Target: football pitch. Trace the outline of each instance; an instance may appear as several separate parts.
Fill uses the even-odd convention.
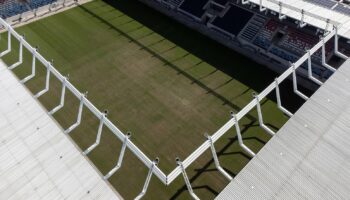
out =
[[[230,119],[230,111],[238,112],[253,98],[251,93],[262,91],[278,75],[268,69],[200,34],[183,26],[135,0],[115,0],[105,1],[97,0],[16,29],[34,46],[38,46],[43,57],[54,60],[54,66],[63,74],[69,76],[69,80],[82,92],[88,91],[88,99],[100,110],[108,110],[108,118],[124,132],[130,131],[132,135],[131,140],[151,159],[160,158],[159,167],[167,174],[176,167],[175,157],[184,159],[205,141],[204,133],[212,134]],[[207,151],[202,157],[187,169],[194,191],[202,199],[212,199],[229,183],[215,168],[211,153]],[[142,189],[148,170],[131,152],[127,151],[121,168],[108,180],[125,199],[133,199]],[[235,130],[230,130],[215,145],[222,166],[234,177],[251,159],[238,145]],[[104,175],[116,164],[122,143],[104,128],[100,145],[88,155],[91,160]],[[271,137],[259,127],[257,114],[254,110],[240,122],[245,144],[257,153]],[[190,199],[181,175],[174,183],[166,187],[154,176],[144,199]],[[95,141],[99,120],[85,109],[83,113],[82,125],[69,134],[83,151]],[[79,101],[67,91],[65,107],[53,115],[63,128],[67,128],[76,121]],[[278,110],[275,101],[267,99],[262,104],[265,124],[277,131],[288,119]],[[51,79],[49,92],[38,99],[49,110],[58,105],[62,85],[55,79]],[[45,84],[45,66],[37,65],[37,77],[25,84],[34,94],[43,89]],[[31,73],[31,53],[24,50],[24,63],[13,71],[21,79]],[[18,43],[13,41],[13,52],[3,58],[9,65],[16,61],[18,56]],[[0,46],[3,51],[6,43],[6,35],[2,35]],[[282,100],[295,101],[291,97]]]

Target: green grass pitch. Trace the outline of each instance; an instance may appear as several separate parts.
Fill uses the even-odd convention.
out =
[[[39,46],[39,51],[48,59],[54,59],[54,66],[64,75],[69,74],[70,80],[81,92],[88,91],[88,97],[100,110],[109,109],[109,117],[122,131],[132,131],[132,140],[150,159],[160,157],[159,167],[167,174],[176,167],[175,156],[184,159],[205,141],[204,133],[212,134],[230,119],[230,111],[239,112],[252,98],[252,92],[260,91],[273,81],[276,74],[206,37],[183,26],[135,0],[116,0],[108,2],[97,0],[90,3],[38,21],[17,29],[34,46]],[[195,192],[201,199],[213,199],[229,182],[216,170],[209,150],[187,170]],[[122,167],[114,176],[110,178],[110,182],[125,199],[132,199],[140,193],[148,171],[137,158],[127,151]],[[215,144],[222,165],[233,177],[250,161],[249,156],[238,146],[235,130],[231,130]],[[116,164],[121,144],[111,133],[104,129],[101,144],[88,156],[104,175]],[[167,188],[154,176],[144,199],[190,199],[181,175]],[[243,133],[245,143],[256,152],[271,138],[258,125],[255,109],[240,123]],[[82,124],[70,134],[83,151],[94,142],[99,121],[84,109]],[[54,115],[55,119],[65,128],[69,127],[76,119],[79,101],[68,92],[65,107]],[[278,109],[274,101],[265,100],[262,105],[265,123],[276,128],[281,127],[287,119]],[[39,99],[48,110],[58,105],[61,85],[57,80],[51,79],[50,91]],[[45,76],[44,66],[38,64],[36,77],[26,84],[34,94],[44,88]],[[21,79],[30,73],[31,53],[24,51],[24,64],[13,70]],[[18,43],[13,41],[14,51],[3,59],[9,64],[15,62],[18,55]],[[1,39],[1,49],[5,49],[6,35]]]

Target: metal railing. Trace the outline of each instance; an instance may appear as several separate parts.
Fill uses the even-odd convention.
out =
[[[254,94],[254,99],[250,102],[238,113],[231,113],[232,118],[211,136],[206,134],[207,140],[185,159],[182,161],[177,157],[176,162],[177,166],[170,174],[166,175],[157,166],[159,159],[151,160],[130,140],[131,134],[129,133],[125,134],[114,125],[107,117],[107,113],[99,111],[87,98],[85,93],[82,93],[69,82],[68,78],[59,73],[54,67],[52,63],[48,61],[4,20],[0,18],[0,26],[4,26],[8,32],[8,40],[7,49],[0,54],[1,57],[11,52],[11,38],[13,37],[19,41],[19,61],[9,67],[11,70],[23,63],[23,47],[27,48],[32,54],[32,73],[20,81],[23,83],[35,77],[36,61],[39,61],[47,68],[45,88],[34,96],[36,98],[44,94],[49,91],[50,75],[54,75],[62,84],[61,96],[59,105],[49,112],[51,115],[59,110],[64,106],[65,94],[66,88],[73,93],[80,101],[77,118],[77,121],[64,132],[68,134],[80,125],[83,108],[87,108],[100,120],[95,143],[84,151],[82,155],[87,155],[92,151],[100,144],[100,140],[104,127],[108,128],[123,144],[119,156],[117,164],[104,177],[105,180],[112,176],[121,166],[126,148],[130,150],[149,170],[144,186],[141,192],[135,199],[141,199],[145,194],[149,185],[152,175],[158,177],[160,181],[167,185],[171,184],[174,180],[182,174],[188,190],[191,196],[195,199],[199,199],[193,191],[186,170],[195,161],[208,150],[211,150],[215,165],[219,172],[229,180],[233,179],[220,165],[214,145],[227,131],[234,127],[238,138],[239,145],[251,156],[255,156],[254,152],[244,144],[240,130],[239,121],[251,111],[256,108],[258,112],[259,126],[272,136],[276,133],[264,124],[260,103],[268,95],[275,90],[276,94],[278,108],[284,113],[291,117],[292,113],[282,106],[280,95],[279,85],[291,75],[293,76],[293,89],[296,94],[306,100],[309,98],[297,89],[297,70],[306,60],[308,64],[308,77],[316,83],[322,85],[322,82],[312,76],[312,67],[311,56],[321,48],[323,60],[325,56],[325,45],[334,35],[335,39],[335,44],[334,48],[335,54],[345,59],[348,58],[338,51],[338,43],[337,26],[323,38],[311,49],[306,52],[298,61],[294,63],[282,74],[264,90],[259,94]],[[334,70],[324,62],[324,67]]]

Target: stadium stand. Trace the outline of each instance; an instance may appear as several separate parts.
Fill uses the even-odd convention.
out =
[[[244,29],[244,30],[241,31],[240,37],[245,40],[250,42],[251,41],[252,41],[255,36],[256,36],[266,23],[267,19],[265,16],[258,15],[254,15],[254,16],[252,19]]]
[[[258,35],[253,42],[253,44],[257,45],[257,46],[266,50],[270,47],[273,37],[276,31],[283,28],[283,25],[278,22],[278,21],[271,19],[266,23],[264,28],[262,28]]]
[[[0,16],[3,18],[7,18],[15,15],[20,14],[29,10],[29,7],[25,5],[27,4],[21,3],[17,2],[19,1],[13,0],[6,0],[0,3]]]
[[[184,0],[181,4],[179,8],[180,8],[180,10],[196,18],[201,18],[205,12],[204,6],[208,3],[208,0]]]
[[[213,20],[212,24],[216,27],[225,32],[236,36],[244,28],[248,21],[252,18],[254,14],[253,13],[241,8],[234,6],[230,6],[226,13],[225,13],[223,17],[217,17]]]
[[[6,18],[10,17],[38,8],[43,6],[48,5],[58,0],[34,0],[26,2],[25,1],[21,2],[20,2],[16,0],[2,0],[4,1],[0,2],[0,15],[2,18]]]
[[[316,36],[313,36],[300,31],[289,27],[288,30],[288,34],[286,34],[286,37],[281,41],[280,45],[286,49],[287,49],[293,52],[298,55],[300,55],[304,54],[306,49],[311,49],[319,40],[320,39]]]

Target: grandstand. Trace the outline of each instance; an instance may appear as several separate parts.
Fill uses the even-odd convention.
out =
[[[34,95],[26,97],[34,102],[37,97],[49,111],[43,115],[53,115],[63,128],[62,134],[69,134],[82,150],[81,156],[88,156],[103,174],[98,181],[111,199],[120,197],[118,193],[108,188],[109,181],[125,199],[190,199],[212,199],[218,195],[217,199],[229,199],[233,196],[247,199],[265,197],[264,189],[268,188],[269,198],[313,197],[318,195],[324,186],[311,190],[316,183],[309,183],[307,196],[275,192],[281,185],[274,187],[267,181],[274,181],[271,174],[262,180],[255,170],[266,171],[264,161],[270,159],[272,149],[278,148],[282,140],[287,143],[279,155],[291,154],[288,139],[282,138],[289,132],[304,139],[299,130],[310,125],[300,125],[299,115],[305,114],[319,103],[323,109],[330,111],[329,103],[334,100],[322,101],[331,84],[346,85],[340,80],[347,72],[344,68],[349,65],[350,47],[350,21],[348,1],[318,0],[301,0],[281,2],[273,0],[244,0],[240,1],[222,0],[144,0],[140,1],[203,35],[191,31],[153,11],[136,1],[95,1],[15,30],[9,24],[20,22],[23,14],[36,16],[38,10],[46,6],[50,12],[52,5],[65,5],[66,1],[36,0],[25,2],[6,0],[0,2],[0,16],[8,21],[0,19],[0,24],[4,32],[1,36],[0,47],[2,52],[0,56],[10,69],[22,80],[15,83],[26,83]],[[343,186],[328,193],[329,197],[338,192],[344,197],[350,195]],[[345,117],[338,121],[334,115],[329,125],[345,123]],[[244,55],[254,62],[244,60],[241,55],[232,55],[232,50]],[[282,171],[287,167],[274,163],[275,170]],[[89,96],[73,85],[90,90]],[[263,64],[277,73],[258,68]],[[319,13],[332,14],[328,19],[321,17]],[[301,138],[294,146],[300,145],[306,148]],[[57,58],[55,62],[47,60],[48,55]],[[347,175],[350,170],[336,167]],[[308,152],[300,147],[300,156]],[[347,156],[347,149],[341,149],[341,154]],[[306,106],[295,112],[304,101]],[[324,174],[329,180],[335,174]],[[218,46],[217,41],[230,49]],[[7,111],[0,109],[0,114],[5,115]],[[31,44],[40,44],[39,50]],[[270,186],[264,188],[265,179]],[[288,187],[298,183],[290,181]],[[73,76],[63,76],[60,71]],[[296,160],[288,157],[291,164]],[[98,174],[89,170],[94,177]],[[28,35],[25,39],[19,33]],[[7,183],[6,187],[10,188],[12,183]],[[166,120],[164,115],[173,117]],[[330,183],[322,179],[322,184]],[[304,164],[312,161],[305,159]],[[320,133],[319,142],[323,139]],[[226,189],[218,194],[229,183]],[[334,132],[339,132],[339,126]],[[281,127],[290,118],[286,125]]]

